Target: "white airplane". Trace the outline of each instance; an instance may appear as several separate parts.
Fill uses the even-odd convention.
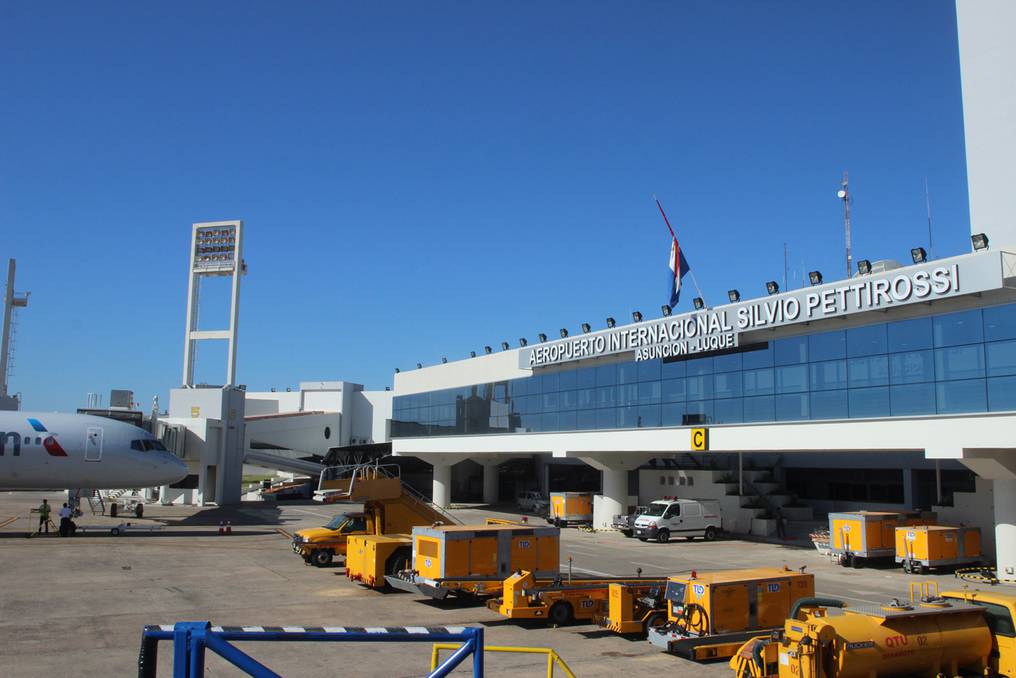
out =
[[[151,433],[130,424],[96,416],[75,414],[8,411],[0,413],[0,489],[49,489],[92,488],[97,489],[146,488],[175,483],[187,476],[187,465],[167,450]]]

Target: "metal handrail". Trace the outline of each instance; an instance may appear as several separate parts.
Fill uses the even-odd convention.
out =
[[[158,642],[168,640],[173,641],[173,678],[203,678],[205,671],[205,650],[209,649],[248,675],[258,678],[283,678],[278,674],[233,645],[228,641],[339,642],[411,642],[454,641],[461,644],[441,643],[455,651],[440,665],[433,664],[427,678],[445,678],[471,654],[474,678],[483,678],[483,629],[479,627],[391,627],[362,628],[338,627],[265,627],[259,626],[227,627],[213,626],[207,621],[197,622],[180,622],[174,625],[144,626],[138,661],[138,678],[155,678],[157,674]]]
[[[322,486],[325,481],[340,478],[348,472],[350,479],[350,492],[358,477],[365,478],[365,471],[373,471],[373,478],[382,477],[399,479],[403,494],[416,501],[428,507],[440,515],[450,524],[461,524],[461,521],[454,517],[425,496],[401,480],[401,468],[396,464],[380,464],[379,460],[372,463],[334,466],[323,469],[319,478],[318,492],[327,492]]]
[[[551,648],[509,646],[483,646],[483,652],[497,652],[531,654],[545,654],[547,658],[547,678],[553,678],[555,665],[561,668],[568,678],[576,678],[575,674],[561,657]],[[446,643],[435,643],[432,648],[431,665],[431,672],[435,671],[438,665],[439,651],[443,649],[457,649],[457,645]]]

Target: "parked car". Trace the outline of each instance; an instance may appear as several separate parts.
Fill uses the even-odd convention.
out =
[[[637,506],[633,512],[629,514],[618,514],[613,517],[611,527],[616,530],[620,531],[626,537],[630,538],[634,536],[634,523],[637,517],[647,510],[648,506]]]
[[[516,498],[516,503],[517,509],[521,512],[529,512],[540,515],[547,512],[549,505],[549,500],[537,491],[523,491],[518,494]]]
[[[673,499],[653,501],[644,513],[636,518],[634,534],[641,541],[655,539],[660,543],[667,543],[672,536],[684,537],[690,540],[700,536],[708,540],[716,539],[722,526],[719,504],[716,500]]]

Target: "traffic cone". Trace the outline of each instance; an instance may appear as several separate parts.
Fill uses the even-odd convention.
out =
[[[230,521],[226,521],[226,525],[225,532],[226,535],[231,535],[232,532],[231,527],[231,523]]]
[[[220,521],[218,530],[218,534],[221,536],[225,534],[225,530],[224,523],[223,521]]]

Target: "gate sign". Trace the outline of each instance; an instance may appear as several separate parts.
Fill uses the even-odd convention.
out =
[[[704,428],[691,428],[691,449],[694,451],[705,451],[709,449],[708,442],[708,429]]]

